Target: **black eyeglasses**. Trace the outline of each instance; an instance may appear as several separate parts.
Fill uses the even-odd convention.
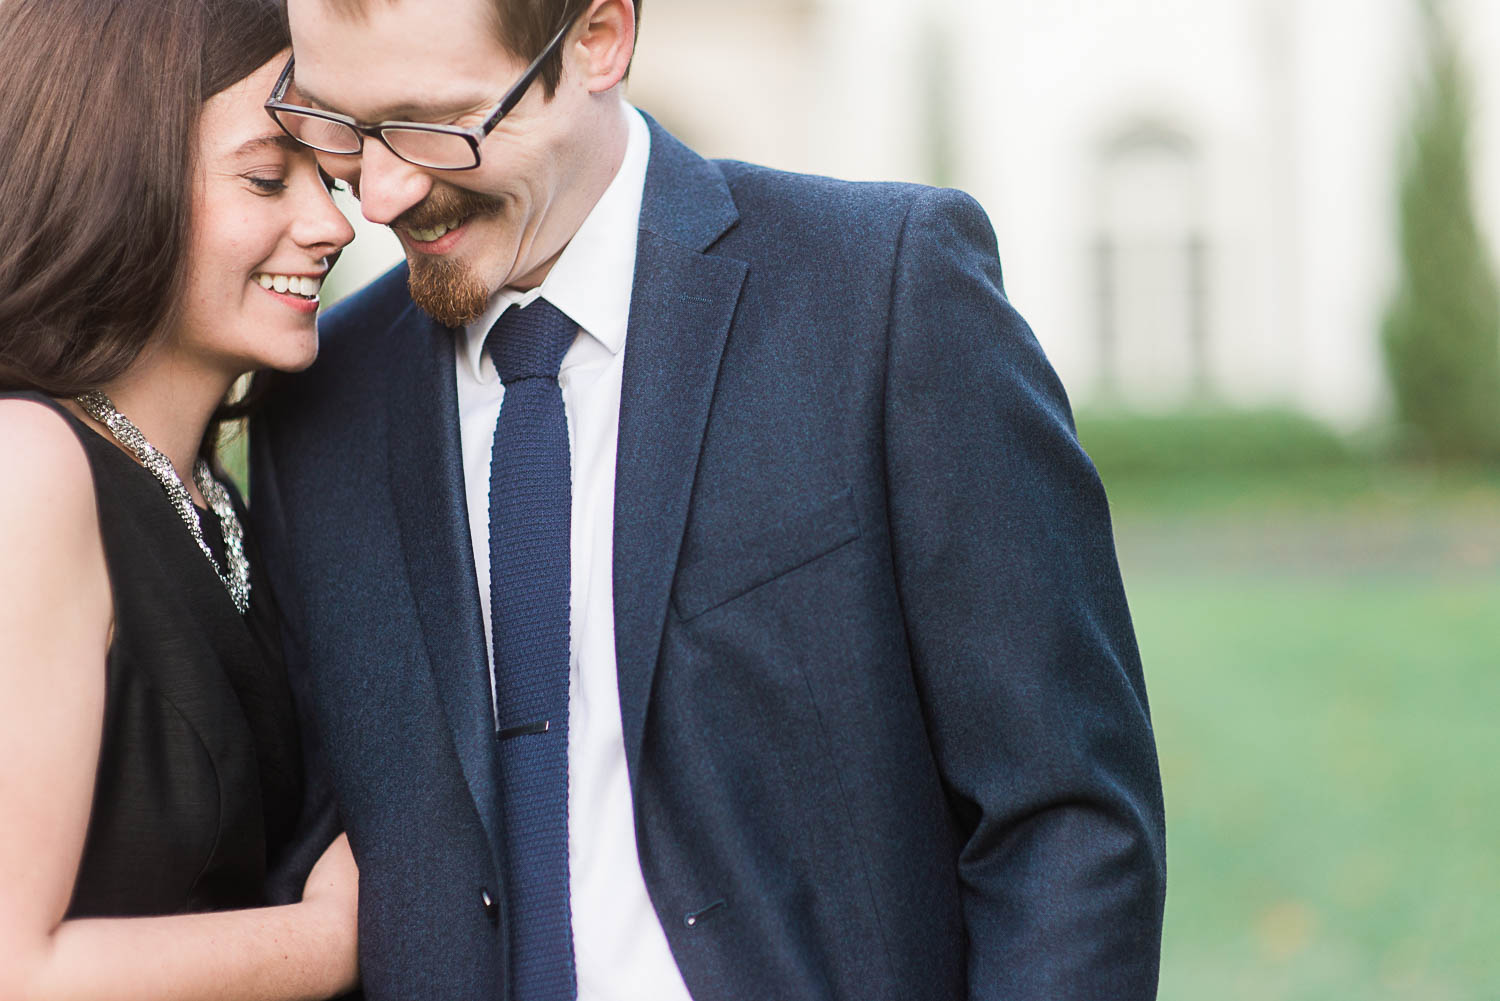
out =
[[[345,115],[284,103],[294,68],[295,55],[287,63],[264,106],[270,116],[290,137],[319,152],[342,155],[362,154],[365,136],[376,138],[396,157],[423,168],[443,170],[470,170],[480,165],[480,144],[496,127],[502,119],[518,104],[570,30],[571,23],[563,26],[517,81],[486,115],[482,124],[471,127],[392,121],[366,126]]]

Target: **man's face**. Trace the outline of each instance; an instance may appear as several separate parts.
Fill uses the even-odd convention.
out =
[[[469,171],[431,171],[399,160],[377,140],[366,138],[362,156],[318,155],[326,170],[351,184],[369,220],[393,227],[410,263],[412,296],[418,305],[445,325],[460,326],[478,318],[493,293],[506,286],[529,287],[539,283],[583,218],[569,196],[590,160],[588,93],[571,80],[566,68],[562,87],[550,101],[540,79],[481,145],[481,165]],[[490,0],[367,0],[363,18],[343,17],[320,0],[290,0],[288,7],[296,61],[293,88],[286,100],[348,115],[363,123],[395,120],[474,126],[526,69],[527,61],[507,52],[496,36]],[[571,53],[564,42],[564,67]]]

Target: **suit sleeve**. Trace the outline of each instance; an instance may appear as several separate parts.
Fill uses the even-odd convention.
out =
[[[250,522],[280,614],[283,653],[297,715],[303,753],[304,793],[297,832],[288,846],[268,863],[267,898],[271,904],[298,902],[310,870],[342,828],[323,758],[311,697],[303,617],[290,557],[290,547],[268,423],[262,416],[253,422],[251,430],[251,495]]]
[[[889,507],[898,581],[911,654],[933,748],[962,837],[957,861],[967,936],[970,999],[1151,999],[1156,991],[1165,882],[1164,825],[1159,773],[1140,662],[1116,559],[1107,504],[1100,480],[1077,440],[1065,393],[1029,329],[1005,298],[993,232],[977,203],[953,191],[921,195],[908,214],[897,256],[888,344],[885,431]]]

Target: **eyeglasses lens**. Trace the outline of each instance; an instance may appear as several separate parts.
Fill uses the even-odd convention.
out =
[[[467,169],[477,165],[477,159],[471,146],[464,138],[456,135],[420,129],[386,128],[381,133],[385,140],[400,157],[420,166],[442,169]]]
[[[319,117],[278,109],[277,119],[292,136],[308,146],[320,151],[339,154],[352,154],[360,151],[360,136],[346,124]]]

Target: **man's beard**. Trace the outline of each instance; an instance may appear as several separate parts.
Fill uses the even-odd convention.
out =
[[[461,328],[478,320],[484,313],[488,304],[489,290],[474,272],[466,266],[443,257],[432,257],[409,251],[409,292],[414,303],[437,322],[449,328]]]
[[[460,328],[478,320],[485,312],[492,291],[474,270],[447,257],[426,255],[408,248],[409,290],[413,302],[436,321],[450,328]],[[443,186],[434,189],[424,201],[406,211],[392,223],[393,228],[412,229],[430,228],[456,220],[467,222],[478,216],[498,214],[504,207],[504,201],[458,188]]]

